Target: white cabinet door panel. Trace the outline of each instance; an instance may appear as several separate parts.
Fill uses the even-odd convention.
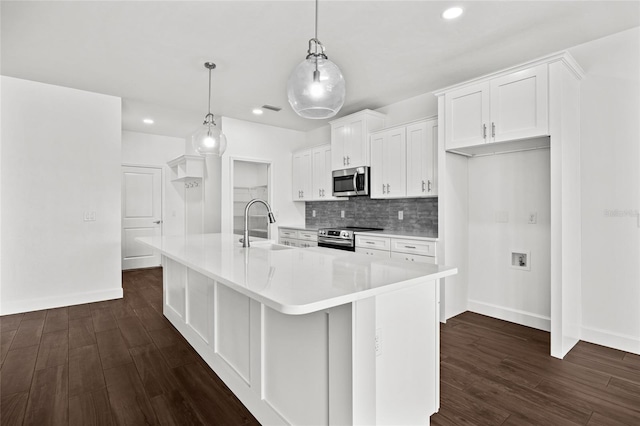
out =
[[[406,197],[406,152],[405,127],[398,129],[389,131],[385,140],[384,155],[383,161],[384,165],[384,173],[386,184],[386,196],[391,198]]]
[[[406,191],[408,197],[413,197],[432,196],[437,195],[436,182],[437,133],[438,129],[437,124],[437,120],[429,120],[429,121],[414,124],[406,127],[406,144],[407,148],[406,155],[406,173],[407,183]]]
[[[498,142],[548,135],[548,88],[547,65],[543,64],[536,67],[513,73],[502,77],[496,78],[491,81],[491,141]]]
[[[489,122],[490,106],[490,84],[487,82],[449,92],[445,96],[445,143],[446,149],[452,149],[482,144],[486,142],[486,138],[487,126]]]

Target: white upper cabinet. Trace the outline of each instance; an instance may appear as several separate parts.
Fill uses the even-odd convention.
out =
[[[510,141],[548,135],[548,87],[547,64],[541,64],[533,67],[468,85],[445,93],[445,144],[447,151],[486,143]]]
[[[412,197],[433,196],[437,195],[437,174],[436,170],[437,158],[437,119],[432,119],[425,122],[421,122],[406,126],[406,192],[408,197]]]
[[[436,163],[437,119],[429,119],[376,132],[370,134],[371,166],[371,198],[393,198],[437,196],[436,183]]]
[[[331,148],[330,144],[293,152],[292,177],[292,197],[293,201],[319,201],[334,200],[338,197],[333,197],[332,192]]]
[[[313,176],[312,173],[312,150],[308,149],[303,151],[296,152],[293,154],[292,193],[293,201],[307,201],[311,199],[313,194],[312,183]]]
[[[405,127],[402,127],[374,133],[370,136],[371,144],[371,198],[394,198],[406,196],[406,136]]]
[[[331,166],[332,170],[338,170],[355,167],[370,165],[369,143],[368,136],[369,132],[377,130],[384,127],[386,115],[370,110],[364,110],[357,113],[352,114],[330,122],[331,128]]]
[[[491,80],[491,115],[492,127],[491,132],[492,142],[499,142],[548,135],[548,83],[547,64],[539,66],[500,77]]]
[[[486,142],[488,124],[490,124],[490,101],[489,97],[490,85],[488,81],[456,90],[445,95],[445,141],[447,149],[451,149],[482,144]]]
[[[313,177],[312,182],[312,198],[319,200],[334,200],[338,198],[332,196],[332,183],[331,156],[331,144],[323,145],[312,149],[312,173]]]

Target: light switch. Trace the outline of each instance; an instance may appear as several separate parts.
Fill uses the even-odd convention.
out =
[[[528,216],[528,224],[536,224],[537,222],[537,212],[530,212]]]

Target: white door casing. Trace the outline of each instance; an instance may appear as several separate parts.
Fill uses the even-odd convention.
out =
[[[161,263],[160,254],[148,246],[139,243],[134,240],[139,237],[162,236],[162,169],[150,167],[123,166],[121,175],[122,181],[122,270],[159,266]]]

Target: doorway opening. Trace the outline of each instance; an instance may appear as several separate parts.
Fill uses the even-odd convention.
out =
[[[270,203],[270,192],[269,188],[271,163],[254,160],[247,160],[233,159],[233,191],[232,195],[233,221],[233,233],[242,236],[244,228],[244,211],[247,204],[251,199],[258,198],[264,200]],[[264,205],[257,203],[251,207],[248,218],[249,237],[269,239],[270,235],[267,211]]]

